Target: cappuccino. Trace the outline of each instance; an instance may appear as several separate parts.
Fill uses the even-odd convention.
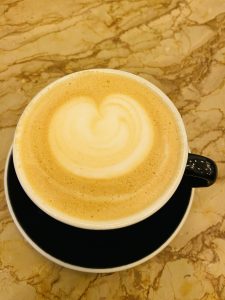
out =
[[[35,97],[27,107],[19,121],[15,135],[13,148],[14,162],[17,174],[27,188],[26,192],[41,207],[45,207],[54,212],[54,216],[62,215],[72,219],[96,222],[113,221],[129,217],[142,211],[150,206],[169,190],[182,166],[186,149],[177,119],[168,104],[145,83],[121,72],[116,73],[102,70],[88,70],[73,74],[49,86]]]

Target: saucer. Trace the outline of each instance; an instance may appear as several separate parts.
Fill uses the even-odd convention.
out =
[[[192,203],[193,195],[193,189],[183,180],[174,194],[166,204],[152,216],[136,224],[123,228],[111,230],[89,230],[77,228],[63,223],[51,217],[36,206],[25,193],[20,184],[16,175],[13,162],[12,152],[10,150],[6,164],[5,173],[5,191],[8,207],[14,221],[19,230],[24,237],[36,250],[49,259],[58,264],[71,269],[88,272],[99,273],[114,272],[130,268],[146,261],[154,256],[169,244],[181,228],[189,212]]]

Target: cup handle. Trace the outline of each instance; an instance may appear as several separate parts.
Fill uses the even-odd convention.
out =
[[[200,155],[189,153],[186,168],[184,174],[184,179],[193,187],[206,187],[211,185],[215,182],[217,177],[217,172],[218,174],[216,163],[212,160],[206,157]]]

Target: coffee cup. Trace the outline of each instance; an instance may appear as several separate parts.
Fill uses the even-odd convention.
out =
[[[92,69],[74,73],[60,78],[46,87],[33,98],[24,111],[18,123],[15,133],[13,144],[13,159],[16,173],[21,185],[28,196],[39,208],[52,217],[64,223],[80,228],[98,230],[114,229],[128,226],[144,220],[163,207],[175,192],[183,177],[191,187],[207,187],[215,182],[217,175],[217,168],[215,162],[209,158],[195,154],[190,154],[185,127],[182,118],[172,101],[158,88],[148,81],[136,75],[123,71],[108,69]]]

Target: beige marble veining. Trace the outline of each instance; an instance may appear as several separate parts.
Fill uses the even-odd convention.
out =
[[[155,0],[119,1],[81,0],[0,0],[0,7],[0,300],[62,299],[97,300],[123,299],[138,300],[225,300],[225,127],[225,0]],[[38,91],[52,81],[66,74],[79,70],[99,67],[110,67],[129,71],[144,77],[159,86],[175,103],[182,115],[186,125],[191,148],[193,152],[209,156],[217,162],[219,169],[219,177],[217,183],[210,188],[197,190],[191,211],[182,229],[172,243],[153,259],[137,267],[125,271],[108,274],[91,274],[78,272],[63,268],[49,261],[36,252],[21,236],[10,217],[6,204],[3,188],[4,165],[17,122],[26,105]]]

